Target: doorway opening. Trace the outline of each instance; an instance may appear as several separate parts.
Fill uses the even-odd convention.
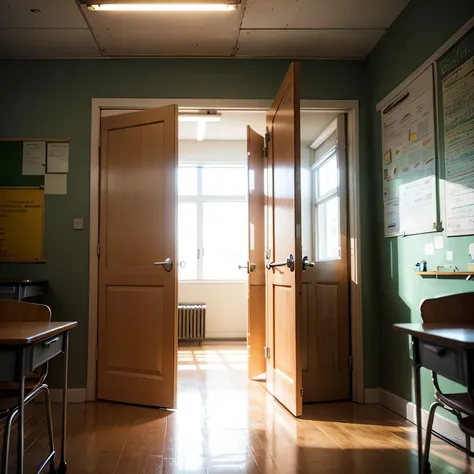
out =
[[[204,283],[205,280],[204,275],[210,275],[214,271],[216,276],[220,272],[221,279],[228,278],[226,282],[234,282],[242,284],[243,282],[244,289],[248,282],[248,278],[246,270],[251,267],[252,262],[247,258],[247,261],[240,261],[240,253],[236,258],[237,262],[236,262],[229,266],[235,268],[232,268],[233,275],[240,275],[235,277],[231,276],[225,276],[231,274],[226,274],[225,265],[221,269],[218,262],[222,263],[222,259],[218,257],[224,254],[216,252],[214,260],[214,268],[211,264],[213,259],[206,260],[210,264],[206,266],[205,258],[208,257],[206,246],[204,242],[206,238],[204,224],[205,224],[206,204],[209,204],[209,209],[214,207],[215,211],[212,218],[208,219],[215,225],[209,227],[210,231],[208,233],[216,239],[210,242],[214,242],[216,249],[218,244],[221,244],[224,239],[218,237],[219,229],[215,224],[220,216],[229,214],[225,208],[230,204],[236,205],[242,203],[246,204],[245,199],[243,201],[241,195],[234,194],[230,195],[233,199],[219,201],[220,198],[225,197],[230,197],[223,194],[215,194],[213,199],[208,200],[208,197],[213,195],[203,194],[201,188],[201,195],[197,194],[197,195],[202,202],[198,203],[198,198],[192,205],[196,207],[196,221],[198,212],[202,213],[200,222],[201,229],[198,228],[197,222],[195,228],[194,246],[196,252],[194,262],[188,264],[189,259],[185,255],[183,259],[178,253],[176,263],[178,264],[185,263],[179,266],[178,271],[183,273],[183,277],[182,282],[186,281],[186,285],[190,288],[194,286],[199,287],[197,286],[203,283],[199,282],[199,276],[201,276]],[[216,175],[227,173],[231,170],[237,174],[242,171],[247,174],[247,186],[250,179],[248,171],[246,168],[245,163],[232,162],[217,160],[213,162],[210,160],[204,160],[196,153],[193,158],[191,151],[187,159],[181,160],[179,164],[180,168],[177,174],[188,175],[192,174],[197,176],[197,187],[204,188],[205,174]],[[302,123],[301,131],[302,135],[302,157],[304,156],[303,146],[305,142],[304,137],[305,122],[306,124],[305,116],[318,116],[322,117],[332,113],[336,115],[341,114],[344,110],[337,109],[332,112],[328,111],[329,107],[325,107],[324,110],[306,110],[302,111],[301,123]],[[211,110],[216,113],[233,112],[237,115],[239,114],[243,116],[247,113],[259,114],[264,119],[265,113],[263,107],[258,110],[240,108],[236,107],[233,111],[231,107],[206,107],[206,110]],[[102,116],[113,115],[122,112],[130,112],[134,110],[139,110],[139,106],[133,108],[118,110],[121,107],[116,107],[115,110],[102,110]],[[182,200],[180,196],[178,200],[182,202],[185,208],[184,204],[189,204],[192,199],[196,195],[190,196],[183,193]],[[311,166],[309,166],[309,171],[302,166],[302,189],[303,187],[303,176],[310,176],[309,183],[311,186]],[[219,334],[219,330],[214,332],[216,337],[209,337],[209,339],[213,339],[220,340],[225,339],[226,332]],[[228,252],[229,250],[236,251],[237,246],[235,245],[230,246],[222,245],[220,251]],[[314,125],[312,126],[313,132],[313,136],[308,141],[314,142],[315,138],[319,132]],[[310,235],[312,233],[311,226],[309,232],[308,232],[304,224],[304,219],[303,219],[301,232]],[[246,226],[247,242],[248,244],[252,232],[249,226]],[[204,250],[204,258],[200,253],[201,262],[198,262],[197,249]],[[233,232],[229,238],[235,238],[234,243],[235,244],[237,237],[236,237],[241,229],[239,227],[239,231]],[[213,183],[220,183],[218,184],[226,183],[226,179],[224,178],[220,180],[216,179],[212,180]],[[189,279],[189,274],[192,270],[197,277],[193,280]],[[92,316],[91,320],[92,331],[89,331],[94,338],[93,332],[94,326],[94,317]],[[202,141],[203,142],[214,140],[219,142],[219,140],[205,137]],[[312,204],[309,204],[309,214],[313,220],[312,211]],[[89,397],[93,399],[95,394],[91,395],[90,393],[90,389],[93,384],[88,384],[89,392]],[[93,241],[92,237],[94,233],[94,226],[91,224],[91,242]],[[97,278],[91,278],[91,288],[94,283],[97,284]],[[192,298],[193,303],[203,302],[201,298],[197,299]],[[312,256],[312,252],[308,252],[304,254],[311,260]],[[233,304],[233,299],[226,298],[229,300],[227,302],[232,308]],[[191,218],[185,220],[188,223],[195,220],[192,213]],[[183,107],[183,111],[189,112],[192,107]],[[213,280],[209,279],[209,282],[213,281],[216,285],[220,278],[216,278]],[[201,140],[198,143],[196,135],[191,141],[201,144]],[[97,186],[91,186],[91,194],[93,194]],[[352,136],[356,136],[355,132],[354,121],[353,124]],[[326,123],[320,127],[323,130],[328,127]],[[234,339],[240,337],[230,335],[228,339]],[[213,291],[214,293],[218,292],[222,295],[222,285],[220,290]],[[314,245],[310,241],[309,247],[314,249]],[[230,156],[230,152],[225,152],[225,157]],[[186,270],[188,273],[188,281],[185,276]],[[180,148],[184,148],[180,139]],[[177,216],[185,214],[183,212],[179,212]],[[188,240],[188,252],[191,247]],[[247,297],[247,290],[242,293]],[[244,325],[245,332],[247,332],[247,325]],[[247,257],[248,255],[249,246],[247,244]],[[245,123],[249,123],[249,119],[245,119]],[[219,214],[219,206],[225,210],[220,209],[221,214]],[[197,133],[197,124],[193,124],[196,126],[195,133]],[[227,182],[234,183],[227,178]],[[199,110],[193,107],[192,111]],[[91,198],[91,207],[94,200]],[[239,270],[238,265],[244,268]],[[353,114],[356,109],[352,109],[352,114]],[[208,215],[212,215],[210,211],[208,211]],[[236,211],[231,215],[237,215]],[[95,268],[91,268],[91,272],[93,272]],[[239,334],[236,330],[233,334]],[[244,333],[244,339],[248,335]],[[357,282],[358,278],[352,279]],[[304,239],[303,240],[303,247],[305,246]],[[245,232],[242,233],[245,239]],[[212,131],[211,126],[208,131]],[[191,213],[188,212],[188,218]],[[94,297],[91,293],[91,299]],[[332,121],[335,117],[331,117]],[[306,145],[308,149],[311,147]],[[203,292],[199,292],[201,296]],[[181,296],[180,294],[179,300],[181,300]],[[98,330],[96,326],[94,330]],[[200,206],[200,211],[197,210]],[[234,251],[233,255],[237,254]],[[244,322],[246,319],[244,315]],[[258,128],[256,125],[254,128]],[[302,165],[304,164],[302,159]],[[184,181],[187,178],[183,178]],[[304,192],[303,188],[301,192]],[[215,199],[216,196],[219,199]],[[90,371],[89,375],[91,375]]]

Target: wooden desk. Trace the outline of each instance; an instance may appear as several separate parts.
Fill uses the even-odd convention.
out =
[[[66,446],[67,400],[68,362],[69,331],[77,326],[77,322],[0,322],[0,381],[13,381],[19,383],[18,436],[18,443],[17,474],[23,474],[24,434],[24,394],[25,376],[39,366],[47,362],[59,354],[64,352],[64,374],[61,447],[61,456],[58,474],[65,474],[67,470],[67,465],[65,457]]]
[[[474,325],[465,325],[461,326],[441,324],[395,324],[394,329],[412,336],[414,381],[415,391],[416,416],[418,451],[419,473],[422,474],[423,468],[422,428],[420,369],[424,367],[465,386],[470,393],[474,393]]]
[[[0,279],[0,298],[7,299],[15,299],[19,301],[29,298],[45,295],[48,284],[48,280],[42,279]]]

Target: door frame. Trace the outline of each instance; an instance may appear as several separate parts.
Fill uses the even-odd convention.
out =
[[[150,99],[116,98],[92,98],[91,103],[90,195],[89,235],[89,303],[87,377],[87,401],[96,401],[98,314],[98,257],[99,227],[99,172],[100,122],[102,110],[133,110],[160,107],[177,103],[180,110],[202,108],[227,110],[266,111],[270,109],[273,100],[237,99]],[[348,141],[348,177],[350,256],[350,293],[352,369],[352,402],[364,403],[363,319],[362,314],[361,265],[360,225],[359,180],[359,102],[355,100],[301,100],[301,109],[322,112],[334,112],[347,113],[348,119],[347,127]]]

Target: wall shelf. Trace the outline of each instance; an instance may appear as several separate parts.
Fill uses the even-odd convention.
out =
[[[474,278],[474,272],[465,272],[459,271],[447,272],[433,271],[427,271],[425,272],[413,272],[417,275],[424,277],[429,277],[440,278],[438,277],[447,278],[453,278],[464,277],[468,281]]]

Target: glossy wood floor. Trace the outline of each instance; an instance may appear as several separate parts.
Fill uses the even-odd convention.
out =
[[[71,405],[69,411],[68,442],[68,474],[238,473],[242,473],[397,474],[416,474],[415,433],[414,426],[382,406],[345,403],[322,404],[305,406],[303,418],[295,419],[266,392],[262,384],[247,381],[246,351],[244,346],[210,346],[199,348],[179,348],[179,409],[173,413],[153,409],[101,402]],[[29,407],[26,434],[26,473],[31,473],[46,451],[47,440],[41,403]],[[436,439],[431,467],[434,474],[471,472],[463,455]],[[54,406],[55,430],[58,435],[60,406]]]

